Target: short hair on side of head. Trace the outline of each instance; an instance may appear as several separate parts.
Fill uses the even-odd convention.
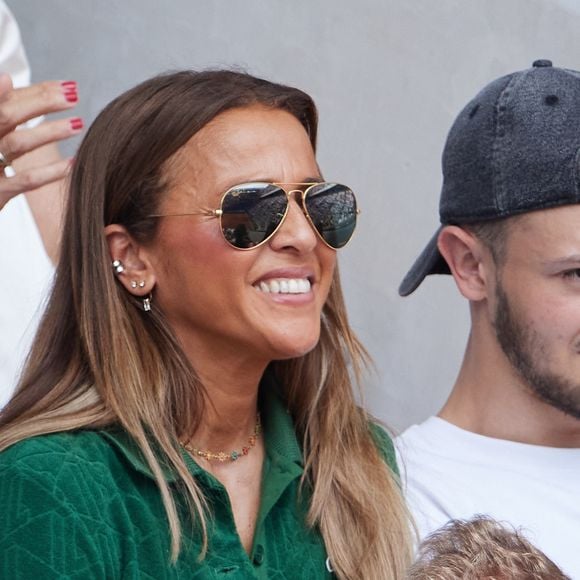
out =
[[[453,520],[427,537],[420,546],[415,564],[410,568],[407,580],[565,580],[570,580],[552,560],[525,538],[521,531],[500,523],[486,516],[479,515],[470,520]]]
[[[462,227],[477,237],[491,253],[494,260],[497,266],[501,267],[505,261],[506,251],[506,244],[512,218],[505,218],[494,220],[478,222],[463,225]]]

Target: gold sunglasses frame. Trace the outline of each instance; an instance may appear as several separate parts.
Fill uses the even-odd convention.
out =
[[[301,209],[317,236],[326,246],[335,251],[344,248],[351,240],[354,234],[354,230],[349,239],[344,245],[339,248],[335,248],[326,242],[315,226],[309,214],[305,203],[307,194],[315,186],[325,184],[343,185],[337,183],[324,181],[318,182],[273,182],[258,181],[254,182],[244,182],[228,188],[222,195],[220,199],[220,207],[216,209],[201,210],[181,213],[159,214],[153,214],[146,217],[152,218],[175,217],[180,217],[194,215],[199,215],[211,218],[220,218],[220,228],[223,238],[229,246],[237,250],[244,251],[250,251],[259,247],[271,239],[277,232],[284,222],[289,210],[292,194],[300,194]],[[287,204],[283,215],[279,223],[276,227],[265,239],[253,246],[246,248],[241,248],[234,245],[226,238],[221,222],[221,218],[223,214],[222,208],[224,200],[228,194],[244,185],[255,184],[253,183],[277,186],[285,192],[287,197]],[[356,215],[360,215],[360,210],[358,207],[356,197],[350,188],[342,185],[352,193],[355,200],[356,210]],[[306,186],[306,189],[292,189],[288,190],[283,186]]]

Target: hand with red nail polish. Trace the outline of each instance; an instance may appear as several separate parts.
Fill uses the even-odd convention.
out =
[[[79,134],[83,127],[83,121],[79,116],[56,120],[49,120],[45,116],[53,112],[65,111],[74,107],[79,101],[78,87],[76,81],[48,81],[17,89],[13,88],[10,75],[0,74],[0,209],[14,196],[28,190],[35,190],[48,184],[62,180],[70,168],[68,161],[61,158],[55,144],[60,141]]]

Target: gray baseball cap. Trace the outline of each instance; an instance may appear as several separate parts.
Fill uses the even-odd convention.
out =
[[[443,226],[452,224],[459,225],[498,219],[526,212],[580,202],[580,72],[553,67],[550,60],[536,60],[531,68],[502,77],[488,84],[460,113],[453,124],[447,138],[442,159],[443,181],[439,209],[441,225],[399,286],[399,295],[407,296],[415,290],[427,275],[439,273],[449,274],[450,270],[437,248],[437,238]]]

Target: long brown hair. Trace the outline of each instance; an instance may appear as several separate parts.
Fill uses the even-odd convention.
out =
[[[72,174],[60,259],[52,293],[15,396],[0,416],[0,450],[33,435],[83,428],[87,429],[119,424],[137,441],[156,478],[170,523],[173,559],[179,554],[181,531],[174,498],[163,478],[158,451],[183,482],[194,520],[198,522],[206,539],[206,506],[202,492],[182,461],[177,436],[196,432],[205,401],[203,386],[159,309],[143,314],[138,303],[115,279],[103,229],[108,224],[122,224],[139,243],[154,239],[158,221],[152,218],[168,185],[168,166],[176,153],[205,125],[225,110],[258,104],[287,111],[301,122],[315,148],[318,116],[312,99],[302,91],[232,71],[182,72],[156,76],[123,94],[107,106],[92,125],[78,151]],[[303,482],[313,490],[308,523],[319,528],[338,578],[400,578],[410,558],[408,521],[398,484],[378,452],[369,429],[368,416],[356,405],[349,373],[349,362],[357,376],[367,356],[349,327],[337,272],[323,313],[321,339],[316,348],[304,357],[274,364],[304,449],[305,467]]]

